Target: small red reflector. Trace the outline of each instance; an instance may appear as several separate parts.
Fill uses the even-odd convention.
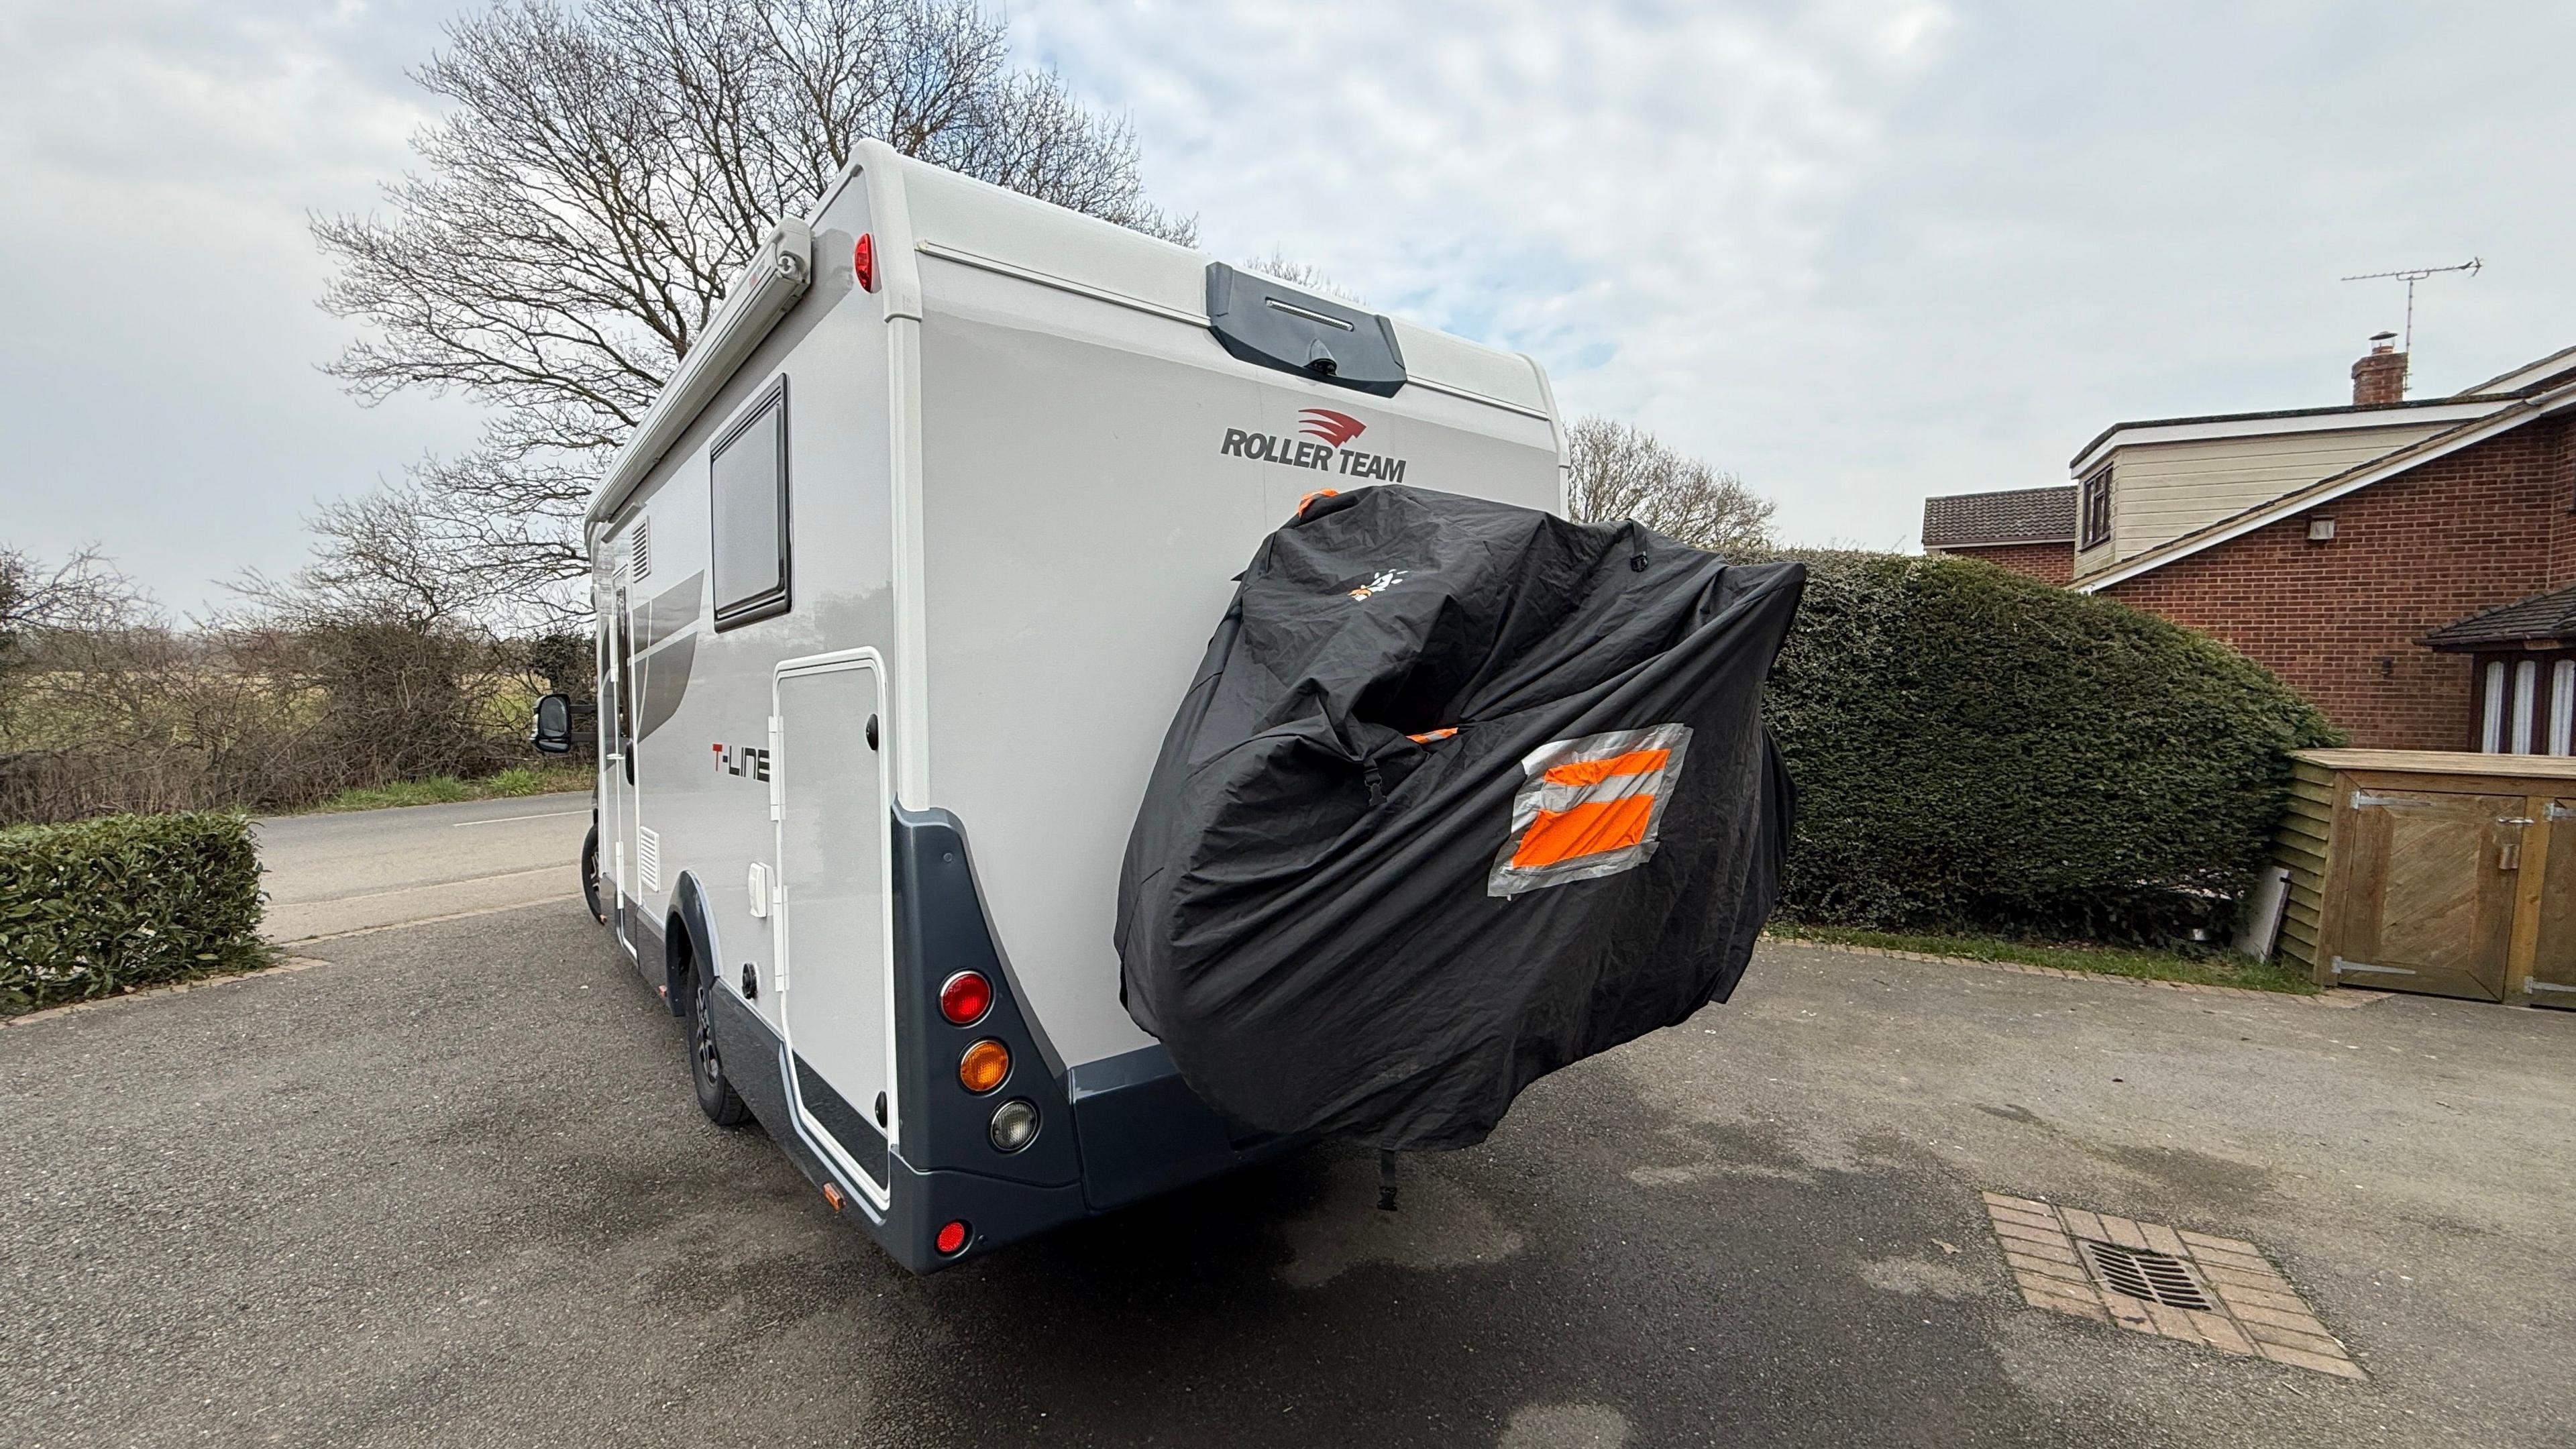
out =
[[[952,975],[941,988],[939,1002],[942,1014],[951,1024],[965,1026],[973,1024],[984,1016],[992,1004],[993,992],[989,981],[978,972],[964,971]]]
[[[875,271],[872,234],[861,234],[855,243],[853,261],[855,278],[858,286],[864,291],[873,293],[876,276]]]
[[[936,1234],[935,1245],[938,1252],[943,1255],[953,1255],[961,1251],[967,1243],[969,1235],[968,1224],[959,1220],[952,1220],[941,1227]]]
[[[844,1197],[835,1184],[826,1183],[823,1188],[823,1193],[829,1205],[836,1213],[842,1211],[844,1206]]]

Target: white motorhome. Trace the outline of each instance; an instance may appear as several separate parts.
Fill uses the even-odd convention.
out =
[[[830,1200],[918,1272],[1223,1171],[1278,1148],[1203,1106],[1122,1007],[1112,921],[1121,854],[1160,741],[1245,562],[1307,494],[1386,480],[1561,510],[1565,438],[1537,364],[1227,267],[1189,250],[909,160],[876,143],[863,146],[808,218],[778,225],[614,465],[588,513],[600,667],[595,904],[643,975],[686,1020],[699,1103],[722,1123],[756,1117]],[[540,744],[568,740],[561,700],[540,709]]]

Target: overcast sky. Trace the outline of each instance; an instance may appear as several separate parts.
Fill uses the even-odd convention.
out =
[[[1902,0],[1807,4],[1017,2],[1010,7],[1021,57],[1060,69],[1083,98],[1133,116],[1154,201],[1201,218],[1204,246],[1230,259],[1278,251],[1321,267],[1370,303],[1539,357],[1566,408],[1634,418],[1773,495],[1791,541],[1911,548],[1926,494],[2063,482],[2067,457],[2111,420],[2341,403],[2367,334],[2402,320],[2398,284],[2338,282],[2342,274],[2485,258],[2482,276],[2428,281],[2418,295],[2415,396],[2453,390],[2576,340],[2576,205],[2564,149],[2576,129],[2576,6],[2384,4],[1971,5]],[[325,272],[304,227],[307,211],[366,208],[430,110],[402,72],[432,52],[452,4],[227,0],[0,0],[0,542],[52,554],[94,540],[181,609],[242,567],[292,568],[315,499],[362,490],[475,433],[464,404],[418,398],[362,409],[316,370],[351,334],[312,306]]]

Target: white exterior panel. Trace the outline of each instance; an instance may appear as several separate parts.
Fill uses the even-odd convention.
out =
[[[1163,734],[1253,551],[1314,490],[1367,485],[1339,473],[1341,451],[1403,459],[1403,483],[1556,510],[1560,503],[1554,422],[1412,385],[1385,399],[1245,364],[1223,354],[1203,327],[935,256],[924,260],[921,341],[923,548],[931,802],[963,821],[993,925],[1027,995],[1068,1063],[1108,1056],[1149,1042],[1121,1007],[1112,931],[1119,862]],[[1327,408],[1363,424],[1322,470],[1222,455],[1228,429],[1299,439],[1302,408]],[[1523,360],[1487,352],[1505,370],[1535,376]]]
[[[760,752],[770,749],[771,677],[782,661],[866,649],[881,666],[884,770],[894,804],[953,811],[966,831],[986,911],[1030,1011],[1068,1066],[1147,1045],[1120,1005],[1112,928],[1119,861],[1163,732],[1252,551],[1312,491],[1388,480],[1562,511],[1561,434],[1544,377],[1531,361],[1398,322],[1410,384],[1385,398],[1231,358],[1204,325],[1206,256],[896,157],[871,142],[796,236],[810,239],[811,279],[775,319],[760,305],[728,309],[745,331],[705,342],[740,365],[688,371],[685,402],[660,409],[652,455],[624,458],[594,506],[591,534],[604,627],[616,616],[624,540],[649,519],[652,568],[625,598],[639,724],[631,792],[604,782],[603,860],[625,875],[630,918],[660,931],[685,879],[705,895],[723,991],[802,972],[775,938],[803,895],[781,852]],[[781,385],[785,392],[791,599],[783,613],[717,631],[709,586],[712,447]],[[1302,408],[1326,408],[1360,424],[1317,469],[1220,454],[1229,429],[1307,442]],[[856,1091],[891,1070],[891,1056],[854,1041],[822,1048]],[[1340,473],[1345,452],[1403,461],[1401,479]],[[746,1004],[778,1030],[793,987],[749,992]],[[851,249],[869,233],[879,268],[873,293],[854,285]],[[638,881],[635,830],[657,836],[656,881]],[[806,963],[846,954],[815,939],[812,907],[796,949]],[[755,915],[755,881],[785,879],[785,900]],[[793,1035],[801,1054],[827,1026],[799,1014]],[[882,1014],[849,1027],[881,1035]]]

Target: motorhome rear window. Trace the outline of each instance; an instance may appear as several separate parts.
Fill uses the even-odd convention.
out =
[[[716,625],[720,630],[783,612],[789,607],[788,483],[786,453],[786,381],[783,375],[757,406],[716,442],[712,457],[712,570]]]

